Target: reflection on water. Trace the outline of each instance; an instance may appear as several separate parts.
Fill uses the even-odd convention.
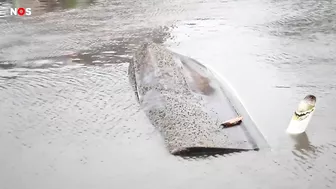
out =
[[[36,16],[41,15],[45,13],[55,11],[61,9],[69,9],[81,7],[86,7],[94,3],[94,0],[8,0],[6,1],[0,2],[0,15],[4,17],[9,16],[9,8],[20,8],[18,7],[31,8],[32,10],[32,16]]]
[[[60,4],[62,8],[69,8],[84,7],[91,5],[93,2],[94,4],[94,0],[59,0],[59,4]]]
[[[140,44],[145,38],[158,43],[161,43],[170,36],[169,32],[169,28],[165,27],[159,27],[155,28],[142,28],[137,30],[129,31],[128,37],[121,38],[119,37],[114,37],[112,41],[105,41],[104,40],[105,44],[101,44],[99,48],[86,50],[68,51],[61,50],[63,51],[57,55],[54,51],[51,57],[47,57],[43,56],[42,51],[36,53],[37,56],[32,56],[31,57],[32,53],[28,54],[23,54],[19,56],[29,56],[22,60],[18,59],[19,54],[15,54],[14,60],[9,60],[3,59],[2,61],[0,55],[0,69],[27,68],[33,69],[48,68],[52,68],[63,67],[68,65],[77,64],[82,64],[87,66],[92,65],[96,65],[96,66],[108,64],[112,64],[127,63],[131,61],[133,56],[132,56],[134,51]],[[50,46],[45,48],[51,48]],[[11,46],[6,48],[11,48]]]
[[[312,145],[311,144],[306,133],[304,131],[304,133],[296,135],[288,135],[295,141],[295,145],[294,146],[296,150],[303,150],[303,149],[308,151],[312,151],[317,147],[315,147]]]
[[[304,131],[304,133],[296,135],[289,135],[290,137],[294,142],[294,149],[292,152],[294,155],[300,159],[302,160],[299,160],[305,162],[311,159],[315,159],[321,152],[319,148],[321,148],[313,145],[311,143],[306,133]],[[316,157],[314,158],[311,157]]]

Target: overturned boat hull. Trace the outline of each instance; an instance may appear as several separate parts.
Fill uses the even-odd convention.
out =
[[[246,125],[244,121],[238,126],[226,128],[219,126],[223,123],[228,120],[239,116],[221,83],[209,69],[195,60],[173,52],[160,45],[152,43],[144,43],[135,54],[134,61],[130,64],[129,71],[130,79],[139,102],[152,124],[161,132],[170,153],[176,155],[185,155],[239,152],[242,151],[257,150],[261,147],[251,134],[250,131],[254,124]],[[248,115],[243,115],[244,119]]]

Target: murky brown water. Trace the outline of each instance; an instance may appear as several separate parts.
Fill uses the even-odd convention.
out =
[[[29,17],[0,17],[0,183],[1,189],[76,188],[224,188],[336,188],[336,122],[332,119],[336,112],[336,3],[332,1],[257,1],[214,1],[179,0],[162,1],[156,0],[146,1],[127,0],[123,1],[90,1],[91,6],[73,6],[63,11],[60,3],[51,6],[53,11]],[[163,42],[172,49],[198,60],[214,68],[231,83],[270,145],[272,150],[198,159],[184,159],[169,155],[163,144],[160,134],[156,132],[140,109],[128,81],[127,67],[135,48],[145,39]],[[317,109],[306,134],[296,138],[289,137],[284,131],[299,100],[309,93],[315,94],[318,99]],[[11,4],[2,3],[0,11]]]

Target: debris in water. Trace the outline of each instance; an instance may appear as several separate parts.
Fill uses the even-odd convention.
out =
[[[305,131],[307,127],[310,122],[312,116],[315,110],[316,101],[316,97],[313,95],[307,95],[299,104],[297,109],[294,113],[289,125],[287,129],[287,133],[292,134],[299,134],[305,132]]]
[[[223,128],[226,128],[239,125],[241,124],[243,118],[242,116],[238,116],[238,117],[231,119],[221,124],[222,127],[223,125]]]

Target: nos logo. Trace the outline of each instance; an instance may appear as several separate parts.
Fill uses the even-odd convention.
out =
[[[20,7],[22,8],[10,8],[10,15],[17,15],[21,16],[26,15],[28,16],[31,15],[31,8],[24,8]]]

